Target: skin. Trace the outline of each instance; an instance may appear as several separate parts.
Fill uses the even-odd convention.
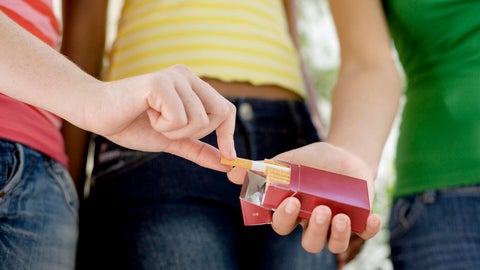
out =
[[[62,4],[63,12],[63,35],[61,52],[89,74],[97,78],[101,77],[102,62],[105,48],[106,28],[108,0],[85,0],[79,1],[63,0]],[[274,85],[253,85],[247,82],[224,82],[214,78],[202,77],[201,79],[207,82],[225,97],[255,97],[267,99],[300,99],[299,96],[290,91]],[[63,127],[63,134],[65,139],[66,151],[70,160],[69,169],[75,181],[81,186],[83,180],[87,148],[90,133],[80,129],[66,122]],[[296,47],[298,48],[297,20],[294,0],[283,0],[288,21],[288,30]],[[313,112],[313,120],[320,136],[324,138],[324,132],[317,113]],[[303,63],[301,64],[306,87],[313,88]],[[312,104],[311,108],[315,108],[316,104]]]
[[[396,113],[402,92],[402,85],[392,55],[391,44],[382,8],[381,1],[361,0],[355,2],[344,0],[331,0],[329,3],[338,34],[341,50],[341,61],[338,80],[333,93],[332,106],[331,127],[325,143],[314,144],[282,154],[275,158],[328,170],[368,180],[370,204],[372,205],[374,197],[374,182],[383,148]],[[335,253],[347,251],[351,233],[349,226],[350,219],[342,213],[332,218],[326,206],[318,206],[306,227],[302,244],[307,251],[316,252],[321,250],[325,241],[328,241],[328,249]],[[274,226],[281,234],[293,230],[294,219],[287,213],[286,209],[280,208],[274,215]],[[377,215],[372,214],[368,219],[366,230],[358,235],[363,239],[370,239],[380,230],[381,222]],[[329,222],[317,222],[323,218]],[[326,236],[330,226],[330,237]]]
[[[401,81],[393,59],[389,35],[380,1],[362,0],[355,1],[341,0],[330,0],[330,6],[337,30],[341,49],[341,62],[338,79],[333,93],[331,123],[326,142],[316,143],[277,155],[274,159],[300,164],[368,180],[370,204],[374,201],[374,183],[383,148],[398,108],[402,90]],[[316,208],[308,221],[297,218],[301,203],[295,198],[289,198],[284,201],[273,214],[273,227],[276,232],[282,235],[290,233],[299,223],[304,229],[302,244],[305,250],[314,253],[320,252],[326,245],[333,253],[343,253],[340,257],[340,266],[344,265],[347,259],[358,252],[357,246],[349,249],[351,234],[349,218],[342,213],[332,217],[329,208],[321,205]],[[358,235],[363,240],[370,239],[378,233],[381,227],[381,221],[378,215],[372,214],[368,217],[366,230]],[[229,177],[233,182],[242,183],[244,172],[236,168],[229,173]]]
[[[219,164],[218,160],[221,155],[236,157],[233,141],[235,118],[235,107],[205,82],[192,73],[187,67],[179,65],[156,72],[121,80],[109,82],[100,81],[82,71],[80,68],[21,28],[2,13],[0,13],[0,33],[2,37],[0,44],[0,85],[1,93],[21,101],[49,111],[78,127],[101,135],[124,147],[144,151],[162,151],[174,154],[206,167],[227,172],[231,168]],[[216,129],[219,149],[213,147],[197,140]]]
[[[400,79],[391,56],[390,41],[379,1],[360,0],[356,1],[334,0],[330,4],[338,32],[341,46],[341,64],[338,81],[334,91],[332,102],[333,107],[331,125],[326,142],[313,144],[278,155],[275,159],[296,163],[349,175],[368,180],[370,201],[374,199],[374,181],[382,149],[397,109],[401,91]],[[273,215],[273,229],[282,236],[288,234],[299,224],[305,228],[301,245],[308,251],[314,253],[320,252],[326,245],[333,253],[339,253],[338,259],[340,268],[354,257],[363,241],[372,237],[380,230],[381,221],[378,215],[373,214],[369,217],[366,231],[360,234],[351,234],[349,217],[342,214],[332,217],[330,209],[325,206],[317,206],[310,220],[298,219],[300,203],[295,197],[284,201]],[[69,17],[64,23],[71,34],[64,38],[63,51],[89,73],[98,76],[98,60],[93,60],[92,54],[101,58],[104,49],[106,1],[91,0],[77,1],[63,0],[70,10],[75,10],[77,15],[68,12]],[[238,93],[239,85],[224,83],[214,79],[204,78],[222,94],[230,96]],[[296,34],[294,1],[285,0],[284,3],[289,21],[289,30],[296,45]],[[235,167],[228,175],[232,182],[242,184],[245,172]],[[261,91],[256,88],[241,84],[242,94],[275,92],[269,88]],[[352,242],[361,244],[348,245]]]

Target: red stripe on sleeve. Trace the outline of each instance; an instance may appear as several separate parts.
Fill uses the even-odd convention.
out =
[[[31,22],[12,10],[2,6],[0,6],[0,10],[4,12],[7,16],[25,29],[50,46],[53,47],[55,46],[54,41],[49,38],[41,31]]]
[[[27,4],[28,4],[31,8],[48,17],[49,19],[51,24],[54,28],[57,33],[60,33],[60,29],[59,24],[55,16],[51,7],[46,4],[42,1],[36,0],[22,0]]]

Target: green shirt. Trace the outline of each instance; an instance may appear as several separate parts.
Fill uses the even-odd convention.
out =
[[[397,180],[394,197],[421,192],[427,190],[480,183],[480,0],[391,0],[383,2],[391,33],[408,81],[406,92],[407,101],[404,108],[397,149],[396,167],[397,173]]]

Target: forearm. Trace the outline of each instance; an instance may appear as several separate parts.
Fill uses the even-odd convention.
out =
[[[83,126],[83,112],[79,109],[88,95],[87,91],[93,85],[98,88],[101,82],[90,76],[60,54],[21,28],[2,13],[0,13],[0,33],[1,37],[0,42],[0,85],[0,91],[4,94],[21,101],[44,109],[52,112],[63,118],[73,122],[77,125]]]
[[[330,129],[327,141],[346,149],[361,158],[372,169],[372,173],[375,174],[382,152],[384,144],[389,134],[392,123],[397,111],[399,102],[402,92],[402,86],[396,66],[392,56],[391,41],[383,11],[381,1],[363,0],[354,1],[344,0],[330,0],[330,6],[338,34],[340,46],[341,62],[338,81],[333,93],[332,104],[332,115]]]
[[[385,142],[390,132],[391,126],[397,112],[401,93],[401,84],[396,70],[392,69],[394,65],[386,65],[371,69],[361,70],[341,71],[338,82],[334,90],[332,98],[332,113],[331,117],[330,130],[326,141],[343,148],[353,153],[359,157],[372,169],[372,173],[376,173],[377,167],[380,160]]]
[[[2,13],[0,13],[0,75],[0,92],[16,99],[50,111],[79,127],[99,134],[124,147],[144,151],[165,151],[192,161],[202,166],[226,172],[228,168],[217,161],[221,155],[231,159],[236,157],[233,140],[235,117],[235,107],[209,85],[198,77],[186,66],[178,65],[155,72],[111,82],[102,82],[84,72],[73,63],[51,48],[44,44],[14,23]],[[197,140],[216,130],[218,140],[218,149]]]

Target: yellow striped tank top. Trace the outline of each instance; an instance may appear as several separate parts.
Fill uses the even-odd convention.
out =
[[[105,79],[113,80],[159,70],[177,64],[186,64],[199,76],[217,79],[227,82],[248,82],[255,85],[277,85],[295,92],[302,96],[306,95],[300,70],[298,53],[294,46],[288,31],[288,25],[282,0],[132,0],[125,0],[118,26],[118,34],[110,53],[110,66]]]

